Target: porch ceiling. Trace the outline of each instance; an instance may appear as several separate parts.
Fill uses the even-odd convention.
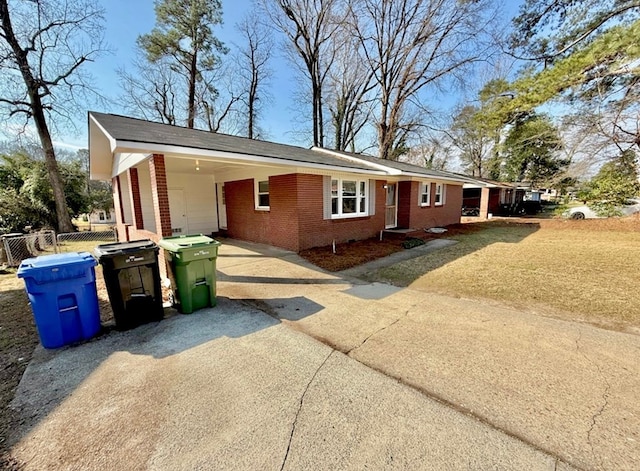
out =
[[[198,157],[179,156],[179,157],[168,155],[165,158],[165,167],[167,172],[176,173],[187,173],[213,175],[213,174],[230,170],[241,168],[248,166],[254,167],[273,167],[273,165],[260,165],[259,163],[247,161],[247,162],[236,161],[232,162],[214,160]]]

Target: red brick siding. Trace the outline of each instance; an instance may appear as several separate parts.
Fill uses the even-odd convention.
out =
[[[385,181],[376,181],[376,215],[360,218],[329,220],[323,220],[323,177],[319,175],[299,174],[289,174],[270,177],[270,211],[255,211],[253,179],[225,183],[228,226],[228,235],[231,237],[278,246],[294,251],[331,244],[334,239],[338,243],[350,240],[360,240],[375,236],[384,228],[384,213],[385,195],[382,186]]]
[[[229,237],[256,242],[269,244],[270,211],[258,211],[255,209],[254,192],[254,179],[248,179],[246,180],[234,181],[225,183],[225,189],[227,220],[227,232]],[[274,206],[271,200],[270,205]]]
[[[300,182],[302,175],[298,174],[288,174],[284,175],[274,176],[269,178],[270,204],[269,225],[270,231],[268,238],[270,245],[287,248],[295,251],[299,251],[300,223],[300,207],[304,207],[304,199],[302,199],[299,190],[300,186],[304,186],[304,182]]]
[[[397,224],[399,228],[411,228],[411,209],[418,205],[418,193],[420,185],[416,186],[415,191],[412,191],[415,182],[407,181],[402,181],[398,183],[398,213]]]
[[[144,229],[143,217],[139,183],[138,172],[136,168],[132,168],[128,169],[129,174],[130,186],[131,207],[133,211],[133,225],[138,229]]]
[[[373,181],[376,188],[376,210],[374,215],[365,217],[323,220],[323,176],[302,174],[299,178],[300,224],[300,246],[299,250],[331,244],[334,240],[338,243],[354,240],[361,240],[376,236],[384,227],[385,192],[382,186],[387,182],[383,181]]]
[[[165,167],[164,156],[160,154],[153,154],[149,160],[149,166],[151,182],[151,187],[157,234],[165,237],[172,235],[169,207],[169,202]]]
[[[398,212],[398,226],[404,228],[411,228],[416,229],[450,225],[460,222],[462,202],[462,186],[447,184],[445,190],[445,204],[441,206],[435,206],[435,183],[431,183],[431,205],[423,207],[419,205],[420,188],[421,183],[417,181],[405,181],[399,183],[399,190],[398,201],[399,205]]]

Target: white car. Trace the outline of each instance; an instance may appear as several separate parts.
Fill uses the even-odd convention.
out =
[[[586,205],[573,207],[563,213],[563,216],[572,219],[584,219],[601,218],[606,216],[600,216],[592,209]],[[623,216],[628,216],[640,212],[640,199],[630,199],[627,204],[617,207]]]

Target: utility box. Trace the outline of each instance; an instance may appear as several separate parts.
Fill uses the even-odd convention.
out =
[[[174,296],[174,302],[180,313],[191,313],[200,308],[216,306],[216,263],[218,248],[221,244],[217,241],[209,237],[201,235],[188,235],[163,238],[157,244],[165,250],[168,272]]]
[[[98,334],[101,328],[100,317],[95,278],[95,269],[96,261],[89,252],[74,252],[70,253],[40,256],[23,260],[16,275],[24,280],[41,343],[46,348],[56,348],[91,338]]]
[[[136,327],[144,323],[161,320],[164,316],[158,260],[159,248],[150,240],[139,240],[128,242],[105,244],[98,246],[93,250],[103,269],[103,274],[117,329],[124,330]]]

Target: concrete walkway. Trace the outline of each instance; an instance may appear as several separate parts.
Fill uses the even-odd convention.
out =
[[[189,315],[179,315],[123,333],[114,332],[81,346],[54,351],[37,350],[23,378],[12,406],[23,411],[25,427],[16,431],[13,456],[26,470],[173,469],[507,469],[512,470],[635,469],[640,459],[640,409],[638,403],[640,338],[465,300],[449,298],[331,275],[312,268],[293,253],[262,246],[223,244],[218,261],[219,306]]]

